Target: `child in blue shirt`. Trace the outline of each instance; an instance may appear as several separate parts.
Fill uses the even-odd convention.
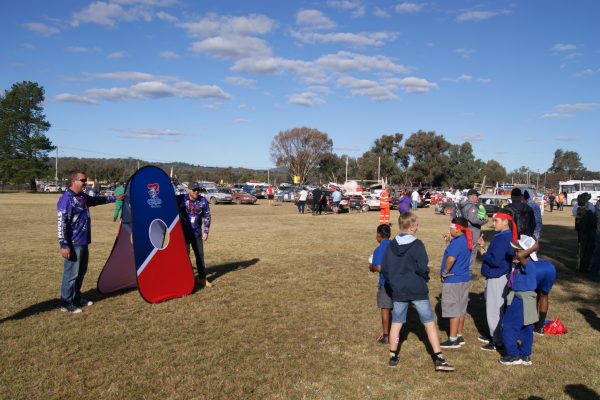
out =
[[[486,315],[489,331],[489,338],[481,336],[479,340],[487,343],[480,348],[486,351],[495,351],[502,347],[502,336],[499,324],[505,304],[508,278],[513,260],[514,251],[510,243],[518,240],[516,223],[514,223],[511,210],[501,209],[493,215],[492,221],[494,229],[497,232],[487,248],[483,237],[479,237],[479,250],[482,256],[481,274],[486,278],[485,288],[486,310]]]
[[[463,336],[464,322],[467,310],[471,274],[470,273],[470,262],[473,246],[471,233],[468,227],[468,221],[464,218],[458,217],[451,220],[450,233],[443,236],[448,244],[444,253],[441,265],[442,297],[442,317],[450,319],[449,339],[439,345],[443,348],[458,348],[465,343]]]
[[[385,344],[389,344],[389,333],[391,314],[391,309],[393,308],[393,304],[389,288],[386,288],[384,275],[381,272],[381,262],[390,242],[391,230],[389,225],[385,224],[382,224],[377,227],[376,239],[379,244],[370,258],[369,268],[371,272],[379,272],[379,278],[377,296],[377,307],[381,309],[382,334],[376,339],[378,343]]]
[[[536,265],[537,257],[535,252],[526,255],[525,251],[531,248],[535,242],[533,238],[522,234],[518,242],[511,242],[511,246],[515,249],[515,265],[508,283],[510,290],[507,297],[507,308],[502,319],[502,337],[507,355],[499,359],[500,363],[506,365],[532,365],[531,358],[531,353],[533,341],[534,324],[539,320],[536,305],[536,291],[537,286],[536,273]]]

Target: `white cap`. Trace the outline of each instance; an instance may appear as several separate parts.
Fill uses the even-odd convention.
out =
[[[523,250],[527,250],[531,248],[531,247],[535,245],[536,241],[534,238],[526,235],[520,235],[520,237],[517,243],[513,243],[513,247],[522,249]],[[529,255],[533,261],[538,261],[537,255],[536,252],[533,252]]]

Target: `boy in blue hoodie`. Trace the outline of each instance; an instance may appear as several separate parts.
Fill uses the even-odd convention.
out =
[[[535,244],[535,240],[531,237],[521,234],[520,241],[511,242],[511,246],[515,249],[515,266],[511,274],[508,284],[510,291],[507,297],[507,308],[502,319],[502,336],[507,355],[498,359],[502,365],[532,365],[531,354],[533,341],[534,325],[538,320],[536,301],[537,296],[535,291],[537,287],[536,272],[536,265],[537,257],[535,252],[530,253],[528,257],[525,252]]]
[[[381,273],[381,264],[385,253],[390,243],[391,230],[389,224],[382,224],[377,227],[376,239],[379,244],[370,258],[369,268],[371,272],[379,272],[379,281],[377,295],[377,306],[381,309],[382,334],[375,340],[379,343],[384,344],[389,344],[389,334],[391,311],[393,307],[392,299],[388,288],[386,288],[385,279]]]
[[[473,246],[471,233],[469,229],[467,219],[460,217],[455,217],[451,222],[449,234],[444,236],[448,245],[444,253],[441,266],[442,296],[441,301],[443,318],[449,318],[450,326],[448,340],[440,344],[441,348],[458,348],[466,343],[463,337],[464,322],[467,310],[471,274],[470,269],[470,264]]]
[[[507,291],[508,276],[510,272],[514,254],[514,250],[509,243],[518,240],[516,224],[514,223],[511,210],[501,209],[493,215],[493,226],[496,233],[487,247],[483,237],[479,237],[479,250],[482,257],[481,273],[486,279],[485,289],[486,309],[486,315],[489,331],[489,339],[480,336],[479,341],[488,342],[480,348],[486,351],[495,351],[502,348],[502,338],[499,323],[503,313]]]
[[[399,333],[406,320],[407,311],[410,304],[414,306],[425,329],[434,353],[435,371],[454,371],[454,367],[446,361],[441,351],[438,333],[429,299],[427,283],[429,279],[428,257],[423,242],[414,236],[418,229],[417,215],[412,212],[408,212],[400,215],[398,221],[400,233],[389,245],[384,255],[381,268],[386,284],[391,291],[393,303],[392,320],[390,332],[390,357],[388,363],[390,367],[396,367],[399,361]]]

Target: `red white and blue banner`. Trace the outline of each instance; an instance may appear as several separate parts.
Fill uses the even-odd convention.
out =
[[[194,286],[194,275],[187,251],[175,196],[168,176],[158,167],[148,166],[140,169],[132,176],[127,184],[121,224],[113,249],[98,280],[98,288],[101,293],[111,293],[118,290],[137,286],[142,297],[149,302],[154,303],[190,294]]]

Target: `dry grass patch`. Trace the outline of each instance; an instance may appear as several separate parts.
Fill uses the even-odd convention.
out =
[[[423,339],[424,331],[411,311],[407,341],[403,344],[398,369],[387,368],[387,349],[374,341],[380,330],[379,312],[375,305],[376,275],[368,273],[367,257],[374,248],[378,213],[320,216],[298,215],[293,205],[213,206],[213,226],[205,250],[208,273],[216,288],[200,290],[188,297],[157,304],[146,304],[135,290],[104,298],[95,291],[96,280],[109,253],[116,232],[111,205],[92,208],[93,226],[90,267],[82,290],[96,303],[80,315],[67,315],[57,310],[62,264],[55,237],[55,206],[58,195],[4,194],[0,196],[0,298],[0,337],[2,341],[0,363],[0,398],[55,399],[151,398],[162,399],[216,398],[273,399],[357,399],[440,398],[513,399],[534,396],[550,399],[586,395],[586,390],[600,391],[600,350],[599,287],[575,273],[576,239],[569,212],[546,214],[542,254],[553,259],[559,268],[559,280],[551,295],[550,316],[560,316],[571,333],[563,336],[535,338],[532,368],[500,366],[497,355],[479,351],[478,328],[485,326],[482,299],[483,281],[480,277],[471,285],[472,296],[466,326],[466,347],[445,353],[458,370],[452,374],[435,373]],[[440,237],[447,228],[448,219],[427,209],[418,211],[421,221],[419,236],[425,243],[431,260],[430,298],[435,306],[441,289],[437,276],[444,246]]]

